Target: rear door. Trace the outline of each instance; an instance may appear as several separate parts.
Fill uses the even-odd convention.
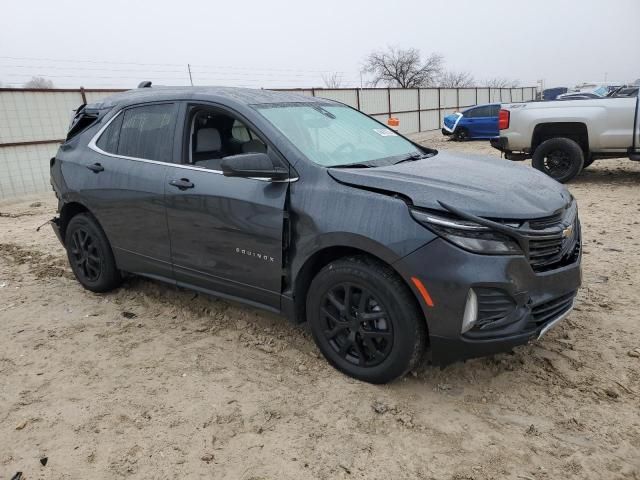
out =
[[[285,203],[289,186],[289,182],[272,182],[255,179],[224,177],[219,168],[220,159],[229,154],[266,149],[267,153],[276,161],[284,162],[261,134],[250,128],[248,122],[224,108],[201,105],[189,105],[183,122],[183,164],[168,167],[165,183],[165,195],[173,265],[177,284],[211,292],[218,295],[242,299],[278,310],[280,306],[281,283],[283,263],[283,236]]]
[[[484,105],[474,109],[474,134],[473,136],[486,138],[498,135],[498,122],[497,115],[499,108],[494,108],[494,105]]]
[[[177,106],[173,103],[158,103],[131,107],[120,111],[105,125],[89,144],[89,153],[84,159],[85,166],[83,170],[87,180],[81,195],[90,210],[95,214],[108,237],[113,248],[118,266],[127,271],[166,278],[172,278],[169,239],[164,202],[164,183],[168,166],[175,158],[173,153]]]

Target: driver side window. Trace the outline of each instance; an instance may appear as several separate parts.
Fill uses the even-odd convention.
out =
[[[194,107],[191,112],[189,121],[188,156],[187,163],[212,170],[220,171],[223,157],[247,153],[267,153],[268,147],[250,128],[238,119],[219,109],[204,108]]]

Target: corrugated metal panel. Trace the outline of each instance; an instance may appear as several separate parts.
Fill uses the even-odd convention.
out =
[[[391,108],[391,112],[396,112],[418,110],[418,89],[394,89],[390,90]]]
[[[310,96],[314,96],[314,94],[313,90],[309,89],[277,89],[277,91],[292,93],[302,95]]]
[[[341,102],[346,104],[352,107],[357,108],[357,93],[355,89],[345,90],[337,90],[323,89],[321,90],[315,90],[315,96],[317,97],[324,98]]]
[[[0,93],[0,143],[25,142],[35,140],[47,140],[64,138],[73,112],[81,102],[81,98],[77,92],[27,92],[5,91]]]
[[[421,126],[423,131],[432,130],[436,130],[441,128],[441,121],[439,111],[435,110],[430,111],[422,111],[420,115],[421,115]]]
[[[490,99],[489,90],[488,88],[478,88],[478,104],[484,104],[491,103]]]
[[[51,187],[49,181],[49,159],[54,156],[58,148],[58,144],[22,146],[0,148],[0,199],[17,197],[35,193],[50,191]]]
[[[440,102],[441,108],[455,108],[458,106],[457,99],[457,89],[447,88],[441,89]]]
[[[438,88],[430,88],[428,89],[420,89],[420,105],[422,110],[429,109],[434,109],[439,108],[438,101]]]
[[[488,103],[498,103],[501,101],[500,96],[500,89],[492,88],[490,90],[490,98]]]
[[[463,89],[459,89],[459,105],[462,109],[462,107],[468,107],[476,105],[476,93],[475,88],[471,89],[472,88],[465,88]]]
[[[85,94],[87,101],[88,104],[98,102],[114,94],[119,92],[115,91],[111,92],[96,92],[86,91]]]
[[[523,99],[523,90],[518,88],[516,89],[512,89],[511,94],[512,100],[510,101],[515,102],[521,102]]]
[[[387,112],[389,111],[388,92],[386,89],[363,89],[360,94],[361,110],[365,113],[370,114]]]
[[[404,113],[394,114],[394,117],[398,118],[400,123],[399,128],[399,132],[405,134],[419,132],[418,113]]]
[[[501,102],[506,102],[504,103],[512,102],[512,89],[508,88],[505,88],[501,89]]]

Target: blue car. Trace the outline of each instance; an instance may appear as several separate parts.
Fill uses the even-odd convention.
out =
[[[472,107],[462,112],[458,112],[445,116],[443,120],[442,132],[444,135],[451,136],[457,140],[478,139],[487,139],[499,135],[498,121],[498,117],[500,109],[500,104],[486,104]]]

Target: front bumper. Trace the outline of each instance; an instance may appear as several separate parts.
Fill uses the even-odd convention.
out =
[[[444,128],[441,129],[442,134],[446,136],[450,136],[453,135],[453,132],[448,130]]]
[[[461,360],[508,351],[539,337],[568,314],[572,308],[576,293],[581,283],[581,255],[573,263],[553,270],[540,273],[534,272],[525,256],[495,256],[474,254],[463,250],[442,239],[437,239],[397,262],[396,267],[403,275],[416,276],[422,281],[429,293],[433,303],[431,307],[421,302],[429,331],[431,360],[433,364],[443,366]],[[487,329],[473,328],[462,335],[462,322],[468,293],[471,288],[488,298],[485,308],[491,310],[491,301],[507,305],[504,317],[498,319]]]

